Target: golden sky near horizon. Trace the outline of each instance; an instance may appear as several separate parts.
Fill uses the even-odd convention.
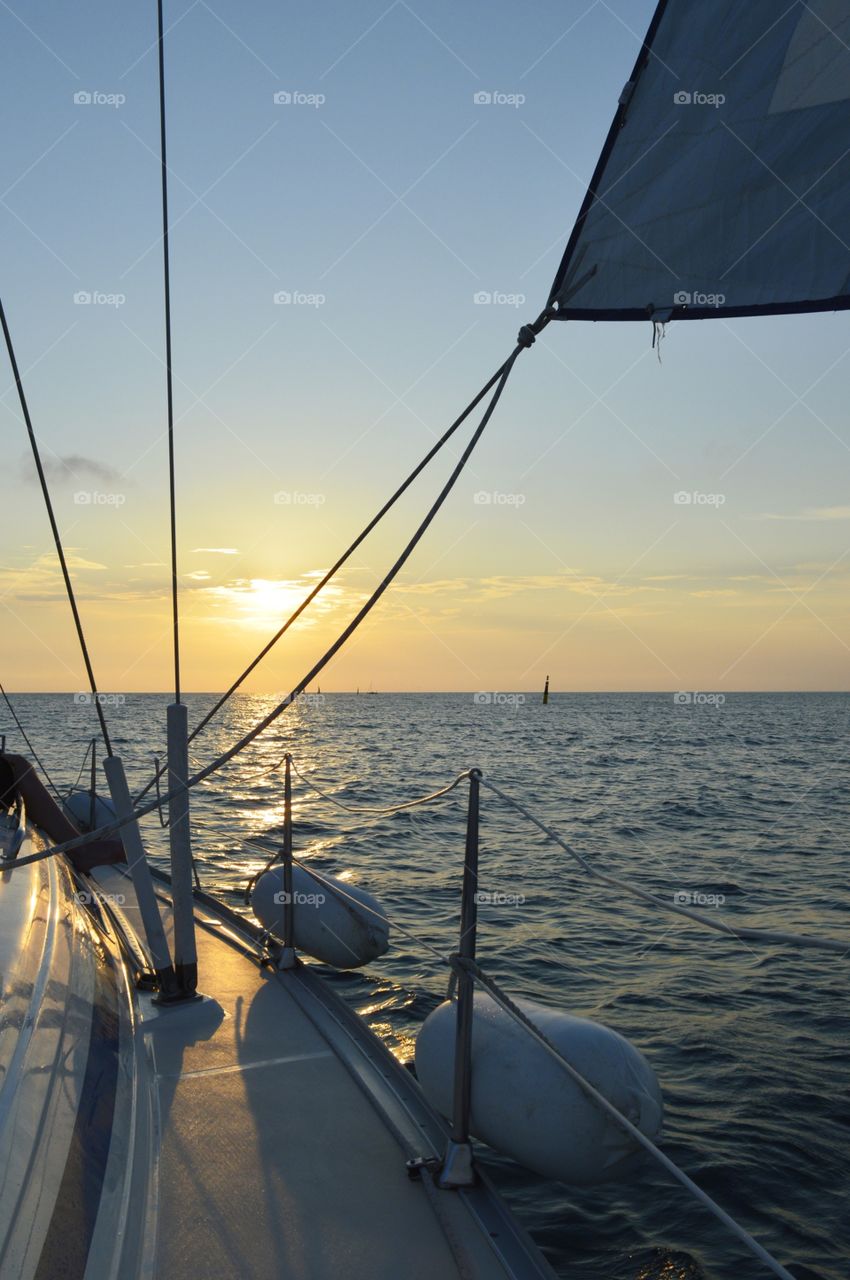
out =
[[[727,580],[636,572],[620,580],[565,572],[406,579],[392,589],[318,681],[326,691],[373,687],[382,690],[526,690],[539,688],[548,673],[556,690],[596,690],[837,688],[845,682],[847,656],[841,602],[850,584],[847,571],[831,573],[812,588],[810,572],[781,582],[772,573],[733,575]],[[238,548],[198,550],[181,588],[183,682],[186,690],[209,691],[226,687],[312,587],[323,566],[288,579],[242,577]],[[72,568],[100,687],[111,692],[167,691],[171,677],[171,617],[163,564],[127,566],[124,586],[106,564],[71,554]],[[52,554],[46,551],[24,566],[2,572],[0,586],[5,611],[3,684],[19,691],[75,690],[86,688],[69,612]],[[353,616],[376,583],[376,574],[362,566],[345,572],[313,604],[246,683],[245,691],[286,693]]]

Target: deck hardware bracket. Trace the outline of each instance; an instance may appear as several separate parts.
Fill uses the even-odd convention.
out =
[[[460,1187],[476,1185],[476,1179],[471,1146],[469,1142],[461,1143],[450,1141],[436,1179],[436,1185],[441,1189],[455,1189]]]

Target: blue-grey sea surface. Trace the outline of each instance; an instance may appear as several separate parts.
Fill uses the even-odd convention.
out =
[[[423,794],[474,765],[552,826],[596,867],[673,901],[674,894],[729,922],[849,938],[850,700],[842,694],[729,694],[722,703],[662,694],[568,695],[476,698],[471,694],[379,694],[313,694],[293,707],[241,757],[193,793],[194,845],[203,885],[242,911],[244,883],[263,860],[243,839],[281,835],[284,776],[271,768],[289,750],[298,768],[338,802],[354,807],[388,805]],[[801,1279],[846,1280],[850,1272],[850,956],[737,943],[593,882],[556,846],[485,790],[482,794],[481,891],[494,897],[480,906],[479,958],[510,992],[607,1023],[640,1046],[662,1082],[666,1109],[663,1149]],[[487,1170],[559,1273],[570,1280],[757,1279],[766,1269],[661,1169],[646,1161],[628,1183],[577,1190],[542,1179],[483,1149]],[[296,853],[375,891],[393,919],[447,955],[457,935],[467,790],[384,819],[349,813],[294,779]],[[411,1058],[417,1027],[444,996],[446,975],[431,955],[396,930],[389,953],[365,971],[327,977],[402,1060]],[[72,784],[96,724],[93,706],[68,695],[17,695],[14,703],[56,784]],[[166,696],[130,694],[105,706],[115,744],[136,787],[147,781],[164,742]],[[194,763],[207,763],[271,709],[272,698],[238,694],[190,747]],[[165,857],[164,835],[155,817],[144,825],[152,855]],[[188,696],[191,726],[212,703],[212,695]],[[12,748],[23,746],[4,706],[0,718]]]

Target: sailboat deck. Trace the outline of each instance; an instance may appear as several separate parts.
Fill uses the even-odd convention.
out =
[[[411,1181],[404,1164],[413,1155],[436,1155],[443,1139],[409,1074],[368,1034],[308,968],[282,973],[260,968],[229,925],[200,910],[197,934],[200,985],[206,999],[193,1005],[162,1010],[143,995],[137,1032],[147,1050],[158,1150],[156,1186],[149,1189],[148,1223],[156,1223],[154,1252],[143,1269],[167,1280],[244,1277],[320,1280],[341,1275],[382,1280],[550,1275],[539,1255],[500,1207],[498,1219],[483,1221],[498,1203],[485,1188],[462,1193],[436,1191],[428,1178]],[[95,873],[102,891],[128,893],[125,874],[111,867]]]

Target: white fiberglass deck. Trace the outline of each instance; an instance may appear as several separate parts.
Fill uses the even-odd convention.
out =
[[[261,968],[239,945],[226,924],[200,910],[197,934],[200,987],[207,999],[190,1006],[159,1010],[146,995],[140,998],[138,1033],[149,1052],[134,1056],[151,1067],[147,1087],[159,1113],[151,1126],[148,1166],[159,1171],[148,1187],[147,1237],[139,1272],[169,1280],[248,1277],[308,1280],[450,1280],[454,1277],[546,1276],[553,1274],[509,1217],[496,1210],[487,1188],[469,1193],[435,1191],[429,1179],[410,1181],[404,1163],[411,1155],[434,1155],[443,1141],[412,1080],[363,1030],[309,969],[280,973]],[[102,891],[127,896],[126,916],[135,924],[126,875],[116,869],[99,869],[95,875]]]

